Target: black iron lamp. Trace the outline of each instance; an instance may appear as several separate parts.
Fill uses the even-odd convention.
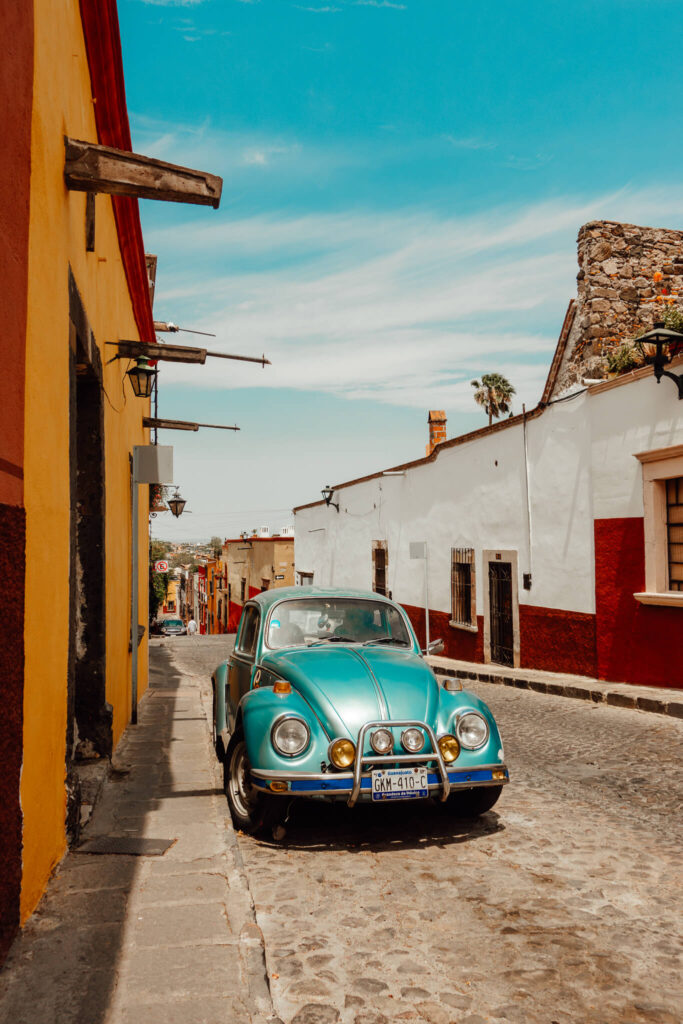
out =
[[[653,346],[655,350],[653,354],[645,356],[645,361],[653,366],[654,375],[658,383],[664,375],[674,381],[678,389],[678,396],[679,400],[683,399],[683,375],[678,375],[663,368],[671,361],[671,355],[668,350],[672,345],[683,346],[683,334],[665,327],[664,322],[659,321],[654,323],[654,329],[637,339],[639,347]]]
[[[154,380],[158,372],[149,365],[149,359],[145,356],[139,356],[137,360],[137,365],[127,371],[134,393],[136,397],[147,398],[151,396]]]
[[[332,502],[332,496],[335,490],[328,485],[321,492],[327,506],[332,506],[336,509],[339,514],[339,504]]]
[[[181,497],[177,487],[173,498],[167,500],[167,503],[173,515],[177,518],[182,514],[186,504],[186,501]]]

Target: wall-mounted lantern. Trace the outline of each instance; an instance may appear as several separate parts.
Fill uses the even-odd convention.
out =
[[[683,375],[678,375],[664,369],[667,364],[671,362],[671,348],[683,346],[683,334],[666,328],[662,320],[654,323],[654,329],[637,339],[639,347],[654,346],[654,353],[645,356],[645,361],[653,366],[654,375],[658,384],[663,376],[668,377],[674,381],[678,389],[678,396],[679,400],[683,399]]]
[[[149,358],[141,354],[137,359],[137,365],[129,370],[126,374],[129,376],[134,393],[136,397],[147,398],[151,397],[154,381],[158,372],[150,366]]]
[[[182,514],[186,504],[186,501],[181,497],[177,487],[173,498],[167,500],[167,503],[173,515],[177,518]]]
[[[334,491],[328,484],[327,487],[323,488],[321,492],[327,506],[331,506],[335,508],[339,514],[339,504],[331,501]]]

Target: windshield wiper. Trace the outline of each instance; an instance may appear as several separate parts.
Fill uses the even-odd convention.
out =
[[[323,643],[340,642],[346,642],[357,643],[358,641],[351,637],[336,635],[332,635],[332,636],[321,638],[307,645],[310,647]]]
[[[370,639],[364,642],[363,646],[382,644],[388,643],[401,645],[404,646],[410,646],[410,641],[387,636],[382,636],[384,637]]]

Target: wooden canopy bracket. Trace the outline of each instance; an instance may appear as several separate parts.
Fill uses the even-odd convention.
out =
[[[143,417],[143,427],[151,429],[173,429],[197,432],[200,427],[207,428],[237,431],[241,429],[237,426],[222,425],[165,419],[149,417]]]
[[[65,137],[65,166],[64,173],[67,189],[92,193],[105,193],[157,200],[219,207],[223,181],[217,176],[133,153]]]

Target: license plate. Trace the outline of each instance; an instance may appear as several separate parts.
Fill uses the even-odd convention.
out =
[[[423,798],[428,796],[427,768],[402,768],[400,769],[374,770],[372,774],[372,800],[395,800],[400,799]]]

